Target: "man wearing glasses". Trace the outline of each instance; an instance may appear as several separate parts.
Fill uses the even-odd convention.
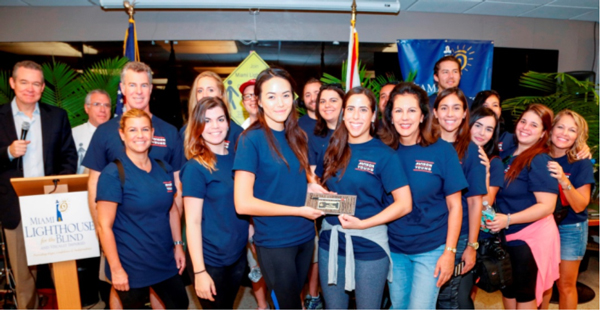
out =
[[[77,173],[82,175],[87,170],[81,164],[89,145],[91,139],[97,127],[109,120],[111,112],[111,100],[109,95],[105,90],[97,89],[88,93],[85,99],[84,109],[89,118],[87,122],[72,129],[73,138],[74,140],[78,155],[78,160]]]

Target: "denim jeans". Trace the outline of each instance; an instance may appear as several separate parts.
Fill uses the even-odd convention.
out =
[[[387,256],[383,258],[374,260],[355,260],[355,289],[356,305],[357,309],[380,309],[384,289],[389,268],[389,260]],[[338,262],[337,285],[332,285],[328,284],[328,268],[329,252],[319,247],[319,271],[320,281],[325,302],[326,309],[348,309],[350,294],[344,290],[345,280],[345,256],[338,256]]]
[[[453,277],[445,284],[441,288],[438,297],[437,305],[437,309],[459,309],[459,289],[463,276],[459,275],[460,276]],[[462,260],[462,256],[466,247],[467,247],[468,234],[460,236],[458,240],[456,248],[457,252],[455,258],[455,265],[459,264]]]
[[[439,289],[436,285],[438,278],[433,277],[438,259],[444,253],[445,245],[442,245],[435,249],[424,253],[414,254],[391,253],[393,264],[393,282],[388,283],[392,305],[392,309],[419,309],[430,310],[435,309]]]
[[[585,254],[588,236],[588,221],[586,221],[573,224],[563,224],[558,226],[560,236],[561,256],[561,260],[574,261],[582,260]]]

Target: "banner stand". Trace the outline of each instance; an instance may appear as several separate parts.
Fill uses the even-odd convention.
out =
[[[19,197],[23,196],[38,195],[43,194],[72,192],[79,191],[87,191],[87,186],[88,174],[83,175],[68,175],[52,176],[33,178],[12,178],[11,182],[15,191]],[[54,281],[59,309],[81,309],[81,305],[76,260],[70,260],[68,261],[58,262],[50,264],[53,272]],[[23,206],[20,208],[28,208]]]

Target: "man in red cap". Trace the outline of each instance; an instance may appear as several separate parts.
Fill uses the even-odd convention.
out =
[[[245,109],[248,113],[248,118],[240,126],[245,129],[249,127],[251,124],[257,120],[258,105],[257,104],[257,97],[254,93],[255,83],[256,79],[251,79],[241,85],[239,89],[242,96],[242,104]]]

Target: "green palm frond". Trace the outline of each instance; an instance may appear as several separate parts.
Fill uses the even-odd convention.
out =
[[[2,70],[1,72],[0,70],[0,105],[3,104],[9,103],[13,98],[14,97],[14,93],[9,83],[9,79],[11,75],[10,71],[6,71]]]
[[[110,96],[113,109],[116,105],[117,95],[120,79],[120,74],[121,70],[129,60],[125,57],[116,57],[111,59],[105,59],[93,64],[90,68],[86,69],[79,79],[82,91],[87,94],[89,92],[96,89],[101,89],[106,91]]]
[[[81,86],[77,79],[77,73],[66,64],[53,61],[52,63],[43,63],[42,69],[46,82],[46,86],[42,95],[42,102],[62,108],[66,110],[68,114],[71,126],[75,126],[84,122],[88,118],[84,111],[83,103],[86,94],[81,90]]]

